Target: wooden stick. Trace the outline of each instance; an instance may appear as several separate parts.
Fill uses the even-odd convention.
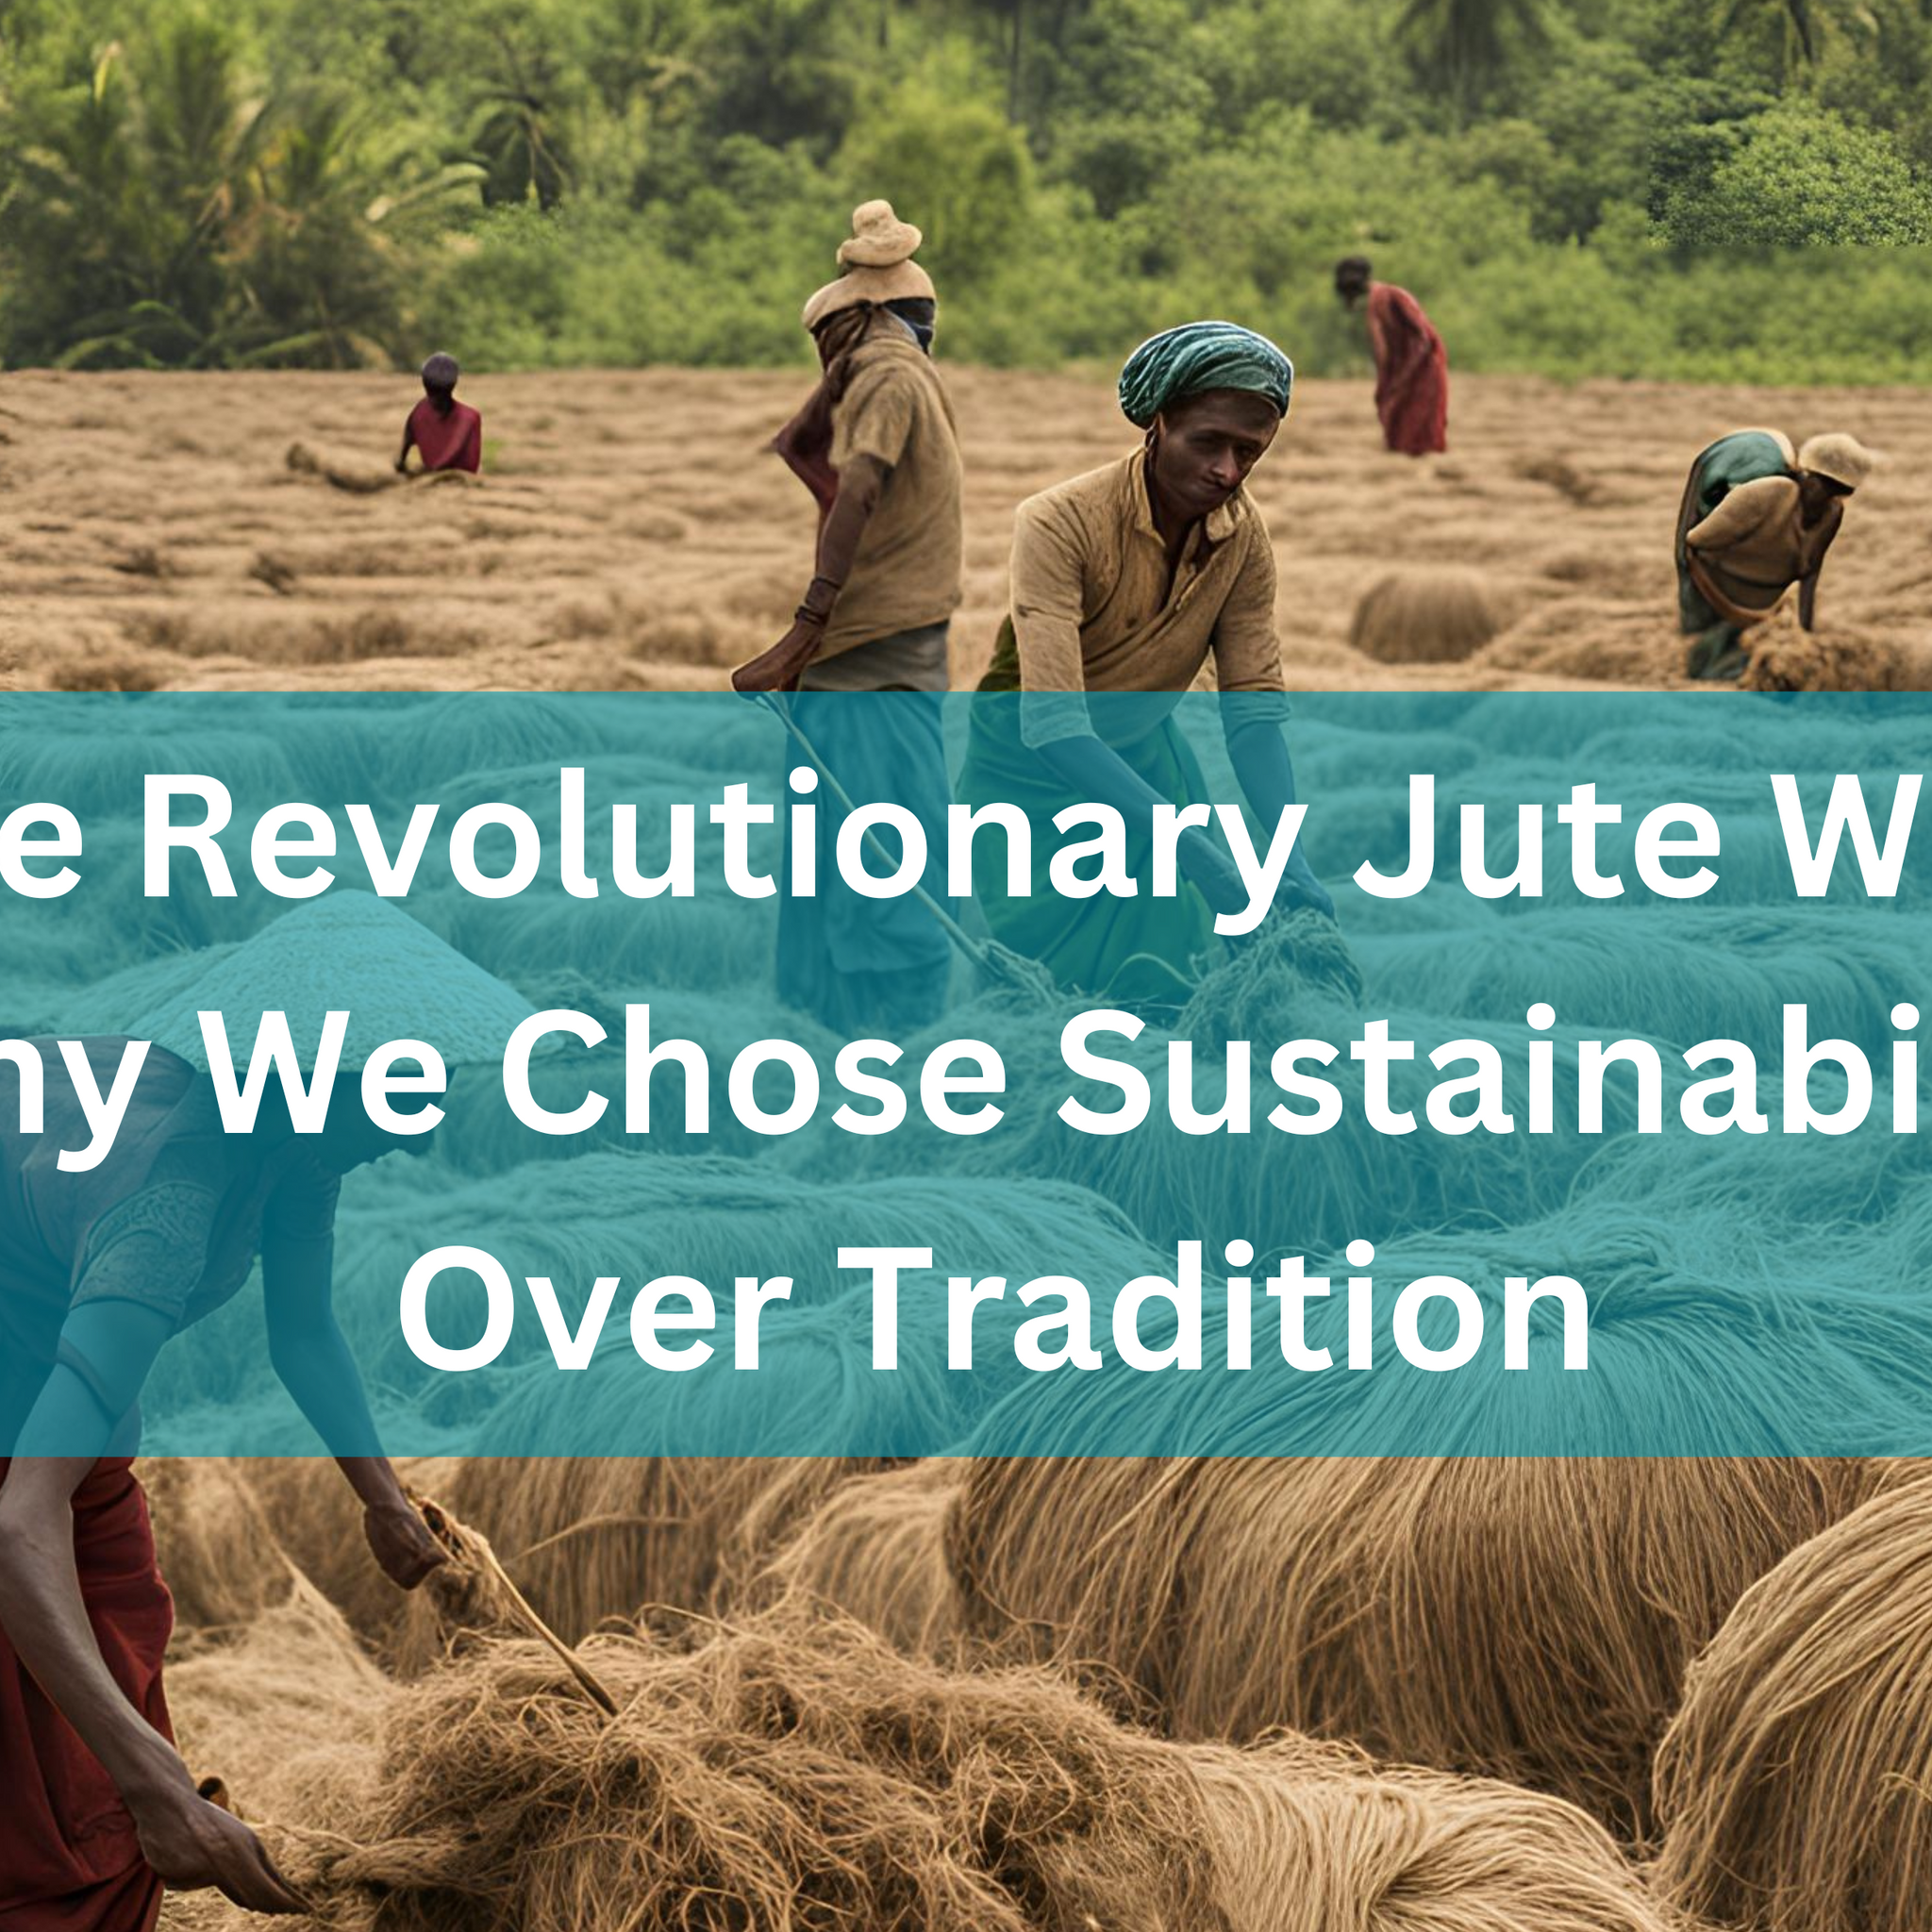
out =
[[[538,1614],[502,1566],[487,1541],[471,1531],[441,1506],[411,1490],[405,1490],[409,1503],[418,1509],[434,1537],[450,1552],[453,1561],[471,1569],[482,1571],[499,1588],[516,1618],[530,1634],[551,1649],[588,1695],[608,1716],[615,1717],[619,1708],[615,1699],[575,1654]]]

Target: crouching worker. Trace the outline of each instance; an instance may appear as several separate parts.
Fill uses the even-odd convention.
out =
[[[1818,581],[1824,558],[1841,525],[1845,502],[1870,474],[1872,454],[1848,434],[1824,434],[1813,438],[1794,454],[1790,440],[1775,430],[1753,429],[1729,434],[1703,450],[1691,466],[1678,517],[1676,551],[1681,630],[1691,639],[1686,675],[1698,679],[1736,680],[1749,665],[1748,630],[1774,614],[1791,585],[1799,585],[1798,621],[1807,632],[1813,627]]]
[[[1275,567],[1269,532],[1244,484],[1274,440],[1291,400],[1292,365],[1272,341],[1229,323],[1199,322],[1158,335],[1136,351],[1120,376],[1120,406],[1145,439],[1131,456],[1025,501],[1018,511],[1011,572],[1011,612],[974,706],[959,795],[974,808],[1012,801],[1030,816],[1038,876],[1028,895],[1013,896],[997,840],[974,841],[974,891],[996,939],[1045,963],[1066,989],[1138,1003],[1165,1004],[1184,995],[1202,957],[1219,953],[1215,916],[1244,908],[1249,895],[1228,853],[1202,828],[1180,835],[1177,864],[1194,890],[1174,898],[1061,897],[1047,887],[1043,857],[1058,845],[1054,815],[1075,802],[1106,802],[1125,817],[1135,872],[1144,877],[1154,806],[1206,803],[1209,796],[1200,767],[1174,715],[1181,695],[1211,663],[1227,747],[1242,791],[1269,840],[1296,790],[1282,725],[1288,711],[1274,618]],[[1333,906],[1297,845],[1282,885],[1287,897],[1332,914]]]
[[[425,473],[458,471],[475,475],[481,469],[481,415],[475,408],[457,402],[454,391],[460,373],[456,358],[442,352],[430,357],[420,372],[425,396],[414,406],[406,421],[401,448],[394,466],[398,474],[408,474],[410,449],[419,451]]]
[[[838,258],[845,273],[811,296],[803,312],[823,369],[820,385],[773,445],[814,495],[820,508],[814,575],[788,635],[732,676],[740,692],[793,692],[789,712],[855,805],[895,804],[911,809],[926,828],[928,853],[941,853],[950,791],[941,734],[941,698],[948,686],[948,629],[962,594],[962,466],[951,403],[930,352],[938,313],[933,283],[911,258],[922,234],[881,200],[859,207]],[[914,1031],[943,1009],[950,962],[949,941],[916,899],[865,899],[844,884],[834,858],[844,808],[826,787],[816,792],[817,892],[793,898],[790,856],[783,866],[777,964],[779,996],[838,1032]],[[936,857],[924,884],[936,898],[945,890]]]
[[[399,1588],[413,1589],[444,1558],[382,1455],[358,1368],[332,1310],[332,1227],[341,1177],[406,1142],[366,1116],[354,1069],[358,1040],[437,1037],[452,1058],[466,1058],[457,1033],[491,1034],[496,1053],[528,1006],[394,909],[362,898],[355,932],[329,934],[325,900],[268,928],[212,970],[180,1023],[137,1028],[150,1046],[110,1152],[92,1172],[61,1171],[58,1151],[89,1147],[93,1137],[73,1077],[55,1041],[8,1041],[0,1056],[0,1927],[6,1932],[146,1932],[166,1889],[215,1889],[253,1911],[295,1912],[306,1907],[244,1824],[201,1797],[173,1741],[161,1671],[174,1614],[134,1468],[142,1387],[162,1345],[238,1293],[259,1255],[270,1355],[278,1376],[360,1499],[374,1560]],[[287,1006],[300,1043],[303,1022],[290,990],[315,984],[311,962],[325,956],[335,970],[326,998],[357,1017],[322,1132],[297,1133],[273,1077],[252,1133],[225,1133],[211,1082],[195,1058],[193,1007],[244,1008]],[[93,1038],[78,1044],[100,1092],[111,1091],[126,1041]],[[42,1069],[42,1131],[21,1132],[20,1091],[29,1048]]]

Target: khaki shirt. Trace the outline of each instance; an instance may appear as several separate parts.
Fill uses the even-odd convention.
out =
[[[1026,693],[1185,692],[1211,659],[1217,688],[1249,702],[1222,707],[1226,728],[1288,715],[1274,617],[1275,564],[1266,524],[1244,489],[1191,530],[1171,581],[1165,544],[1153,520],[1143,451],[1024,501],[1018,511],[1011,572],[1013,630],[1021,690]],[[1083,696],[1024,706],[1022,738],[1035,746],[1092,729]]]
[[[1724,600],[1749,612],[1765,612],[1776,605],[1788,588],[1818,569],[1842,520],[1841,507],[1832,504],[1818,524],[1807,528],[1802,523],[1800,485],[1792,477],[1780,475],[1758,478],[1734,488],[1711,513],[1686,533],[1686,547]]]
[[[954,417],[941,377],[927,356],[910,339],[880,334],[853,351],[853,374],[834,414],[830,461],[840,471],[859,456],[873,457],[890,472],[835,605],[819,657],[829,657],[858,644],[947,622],[961,601],[963,575],[962,471]]]

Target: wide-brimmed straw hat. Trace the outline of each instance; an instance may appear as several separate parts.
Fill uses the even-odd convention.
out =
[[[1812,437],[1799,449],[1797,457],[1798,469],[1824,476],[1854,491],[1869,477],[1874,459],[1874,454],[1850,434],[1831,432]]]
[[[853,236],[840,245],[837,258],[842,267],[887,268],[908,259],[923,242],[923,232],[918,227],[898,218],[889,201],[881,199],[865,203],[853,212]]]
[[[285,914],[246,941],[208,956],[208,967],[188,985],[175,985],[125,1029],[207,1071],[208,1060],[198,1014],[218,1010],[225,1019],[230,1053],[238,1069],[248,1065],[263,1012],[283,1010],[302,1066],[314,1068],[327,1012],[344,1009],[351,1015],[339,1068],[358,1073],[383,1043],[398,1040],[419,1040],[436,1048],[447,1067],[499,1061],[516,1026],[536,1011],[529,1002],[402,910],[365,891],[335,891]]]
[[[921,229],[898,218],[888,201],[876,200],[861,205],[853,214],[853,236],[839,246],[838,258],[846,273],[816,291],[805,306],[802,320],[809,331],[832,315],[863,303],[878,305],[896,300],[936,298],[935,289],[925,271],[910,258],[924,239]]]

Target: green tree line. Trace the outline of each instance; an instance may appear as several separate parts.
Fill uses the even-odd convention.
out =
[[[1008,365],[1115,359],[1145,333],[1192,313],[1230,314],[1274,331],[1311,373],[1357,366],[1360,345],[1326,286],[1335,256],[1362,251],[1424,299],[1461,367],[1749,381],[1914,380],[1932,268],[1932,0],[0,0],[0,362],[8,366],[393,366],[441,345],[488,366],[784,362],[803,356],[798,306],[827,275],[852,205],[882,192],[925,230],[948,354]]]

